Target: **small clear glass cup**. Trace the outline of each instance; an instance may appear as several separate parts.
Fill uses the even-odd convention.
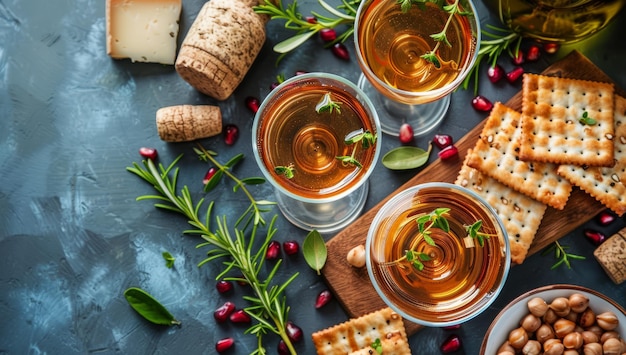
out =
[[[460,186],[441,182],[434,182],[417,185],[398,193],[383,205],[372,221],[366,241],[366,264],[370,280],[378,294],[386,304],[408,320],[425,326],[440,327],[460,324],[473,318],[489,307],[503,288],[510,268],[510,248],[507,233],[495,210],[476,193]],[[421,230],[417,219],[441,208],[450,209],[444,215],[450,229],[449,233],[436,226],[429,227],[430,221],[424,223]],[[480,220],[482,224],[478,231],[489,235],[481,246],[477,238],[469,237],[466,227]],[[420,255],[417,264],[408,258],[407,250],[413,250],[413,260]],[[429,231],[433,244],[429,243],[423,230]]]
[[[449,94],[459,86],[470,72],[477,58],[480,35],[480,24],[473,2],[469,0],[460,0],[459,5],[465,14],[457,16],[447,25],[448,14],[430,3],[423,5],[429,10],[421,10],[418,5],[412,4],[409,12],[403,13],[398,2],[385,0],[362,0],[356,14],[354,29],[357,59],[362,71],[358,84],[380,110],[381,127],[385,133],[397,136],[403,123],[411,124],[415,136],[422,136],[432,131],[439,125],[446,115],[450,102]],[[438,45],[430,36],[441,31],[447,26],[447,30],[449,46],[442,42],[436,52],[441,60],[439,68],[420,57]]]
[[[265,98],[255,116],[252,129],[254,156],[264,176],[274,187],[278,207],[287,220],[305,230],[316,230],[322,233],[333,233],[347,226],[359,216],[365,204],[369,189],[368,180],[376,164],[381,150],[381,128],[377,113],[369,98],[353,83],[342,77],[333,74],[317,72],[299,75],[284,81]],[[318,113],[311,105],[322,104],[327,92],[329,98],[339,103],[339,111]],[[352,144],[345,143],[346,138],[357,136],[366,131],[377,137],[366,149],[362,147],[363,140]],[[337,157],[348,157],[354,155],[361,166],[344,162]],[[287,167],[293,168],[294,178],[288,178],[278,170]],[[302,111],[301,119],[292,118],[292,111]]]

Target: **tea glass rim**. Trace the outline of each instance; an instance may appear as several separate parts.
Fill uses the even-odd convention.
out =
[[[431,327],[443,327],[457,325],[468,321],[476,317],[488,308],[498,297],[505,285],[511,265],[510,250],[510,245],[507,232],[501,219],[495,209],[482,197],[469,189],[455,184],[444,182],[428,182],[409,187],[399,192],[386,202],[383,205],[375,215],[370,225],[366,239],[365,247],[366,265],[369,279],[378,295],[382,299],[384,303],[403,317],[403,318],[418,324]],[[484,303],[481,307],[457,319],[446,321],[430,321],[421,319],[409,314],[387,298],[386,294],[378,284],[375,277],[372,265],[371,250],[375,232],[383,219],[387,217],[386,212],[409,196],[414,196],[418,191],[435,187],[440,188],[450,188],[466,194],[485,207],[498,223],[500,229],[503,233],[503,241],[505,250],[503,271],[502,276],[496,288],[488,301]]]
[[[366,183],[373,172],[378,160],[382,148],[381,137],[382,130],[377,112],[375,107],[367,95],[355,84],[346,78],[335,74],[323,72],[310,72],[292,77],[282,82],[270,92],[262,102],[255,115],[252,126],[252,146],[255,159],[262,173],[269,182],[284,195],[296,200],[308,203],[326,203],[340,200],[360,188]],[[373,122],[376,132],[377,138],[374,144],[374,155],[371,163],[363,175],[361,175],[359,182],[338,194],[334,194],[328,197],[323,197],[315,198],[298,195],[290,191],[280,184],[269,171],[262,159],[258,146],[258,132],[263,113],[273,97],[287,86],[291,85],[295,82],[304,81],[302,80],[319,79],[329,79],[347,87],[355,92],[355,97],[370,113],[369,118]]]
[[[476,7],[475,6],[473,0],[466,0],[470,7],[472,20],[469,20],[474,23],[476,28],[475,34],[476,42],[475,49],[468,63],[454,80],[440,88],[427,91],[409,91],[396,88],[389,85],[378,77],[370,68],[365,59],[362,55],[359,32],[360,27],[360,21],[362,14],[365,10],[374,0],[363,0],[360,4],[355,15],[354,28],[354,42],[356,51],[357,61],[367,80],[374,80],[376,84],[382,86],[396,97],[408,97],[414,99],[432,97],[434,101],[454,91],[465,79],[471,70],[477,59],[481,41],[481,26]],[[383,96],[388,96],[388,94],[380,92]]]

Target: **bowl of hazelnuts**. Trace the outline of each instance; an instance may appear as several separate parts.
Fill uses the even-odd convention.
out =
[[[527,292],[516,298],[505,307],[492,322],[481,345],[480,355],[502,355],[535,354],[553,355],[557,354],[570,355],[578,354],[591,355],[626,355],[626,311],[619,303],[593,290],[581,286],[560,284],[541,287]]]

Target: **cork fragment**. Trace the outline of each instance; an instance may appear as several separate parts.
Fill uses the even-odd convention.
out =
[[[218,106],[204,105],[179,105],[160,108],[156,113],[156,123],[158,132],[161,139],[168,142],[184,142],[214,136],[222,132],[222,117],[220,108]]]
[[[626,280],[626,227],[609,238],[598,247],[594,252],[595,257],[614,283],[618,285]]]

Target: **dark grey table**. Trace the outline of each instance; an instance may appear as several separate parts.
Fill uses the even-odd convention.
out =
[[[179,186],[188,185],[196,198],[202,197],[201,179],[209,166],[197,160],[192,150],[194,143],[168,144],[159,140],[154,123],[157,108],[181,104],[219,104],[224,114],[224,122],[237,124],[242,132],[236,144],[227,148],[219,137],[201,141],[204,146],[218,152],[223,160],[241,152],[247,156],[236,171],[240,177],[260,174],[251,154],[250,130],[253,116],[243,103],[247,96],[265,97],[277,74],[292,75],[297,70],[332,72],[356,81],[359,74],[352,43],[347,44],[353,58],[348,62],[337,59],[314,39],[275,65],[277,56],[270,48],[286,36],[280,23],[270,23],[267,43],[243,83],[229,99],[219,103],[195,91],[175,73],[173,67],[112,60],[106,54],[104,0],[60,1],[0,0],[0,114],[3,122],[0,134],[0,354],[214,353],[214,342],[228,335],[236,338],[235,354],[254,351],[256,337],[243,334],[245,327],[216,324],[211,313],[227,299],[243,307],[241,287],[228,297],[216,294],[214,277],[221,269],[219,262],[197,267],[206,250],[196,248],[199,240],[180,233],[188,227],[184,218],[155,209],[151,202],[135,202],[136,196],[152,193],[149,186],[124,169],[139,160],[138,147],[157,147],[162,162],[168,163],[181,153]],[[622,219],[602,229],[592,221],[561,239],[572,253],[584,255],[588,259],[551,271],[552,256],[535,255],[512,270],[503,292],[490,309],[456,331],[465,343],[462,353],[476,354],[489,323],[507,302],[531,288],[554,283],[574,283],[596,289],[625,305],[626,284],[614,285],[592,257],[593,247],[584,237],[581,228],[592,227],[610,235],[625,226]],[[303,328],[306,339],[297,345],[298,353],[314,353],[310,333],[346,320],[348,316],[336,301],[317,311],[313,306],[316,295],[327,286],[299,257],[286,258],[278,277],[283,279],[297,270],[300,274],[287,291],[291,319]],[[558,53],[527,66],[527,70],[538,72],[576,47],[625,89],[626,15],[624,11],[605,31],[583,42],[561,48]],[[140,286],[158,298],[182,322],[182,326],[166,328],[149,324],[132,311],[122,294],[130,286]],[[458,139],[486,116],[470,108],[471,91],[454,92],[448,116],[438,131]],[[367,210],[419,171],[392,172],[378,164],[371,180],[379,182],[370,192]],[[452,331],[426,328],[410,338],[414,353],[437,354],[439,345]],[[217,201],[219,213],[238,214],[247,203],[241,195],[232,193],[226,184],[206,197]],[[480,93],[492,99],[505,101],[520,89],[519,85],[491,85],[483,78]],[[181,40],[204,2],[185,0],[181,24]],[[293,227],[279,216],[277,240],[303,239],[306,232]],[[176,259],[173,269],[166,268],[161,252],[169,251]],[[258,197],[273,198],[270,185],[253,189]],[[496,21],[479,1],[480,18],[484,23]],[[303,12],[320,7],[314,0],[299,1]],[[398,145],[396,138],[383,136],[384,152]],[[267,337],[269,353],[275,353],[277,338]],[[418,146],[426,146],[427,137],[416,140]]]

